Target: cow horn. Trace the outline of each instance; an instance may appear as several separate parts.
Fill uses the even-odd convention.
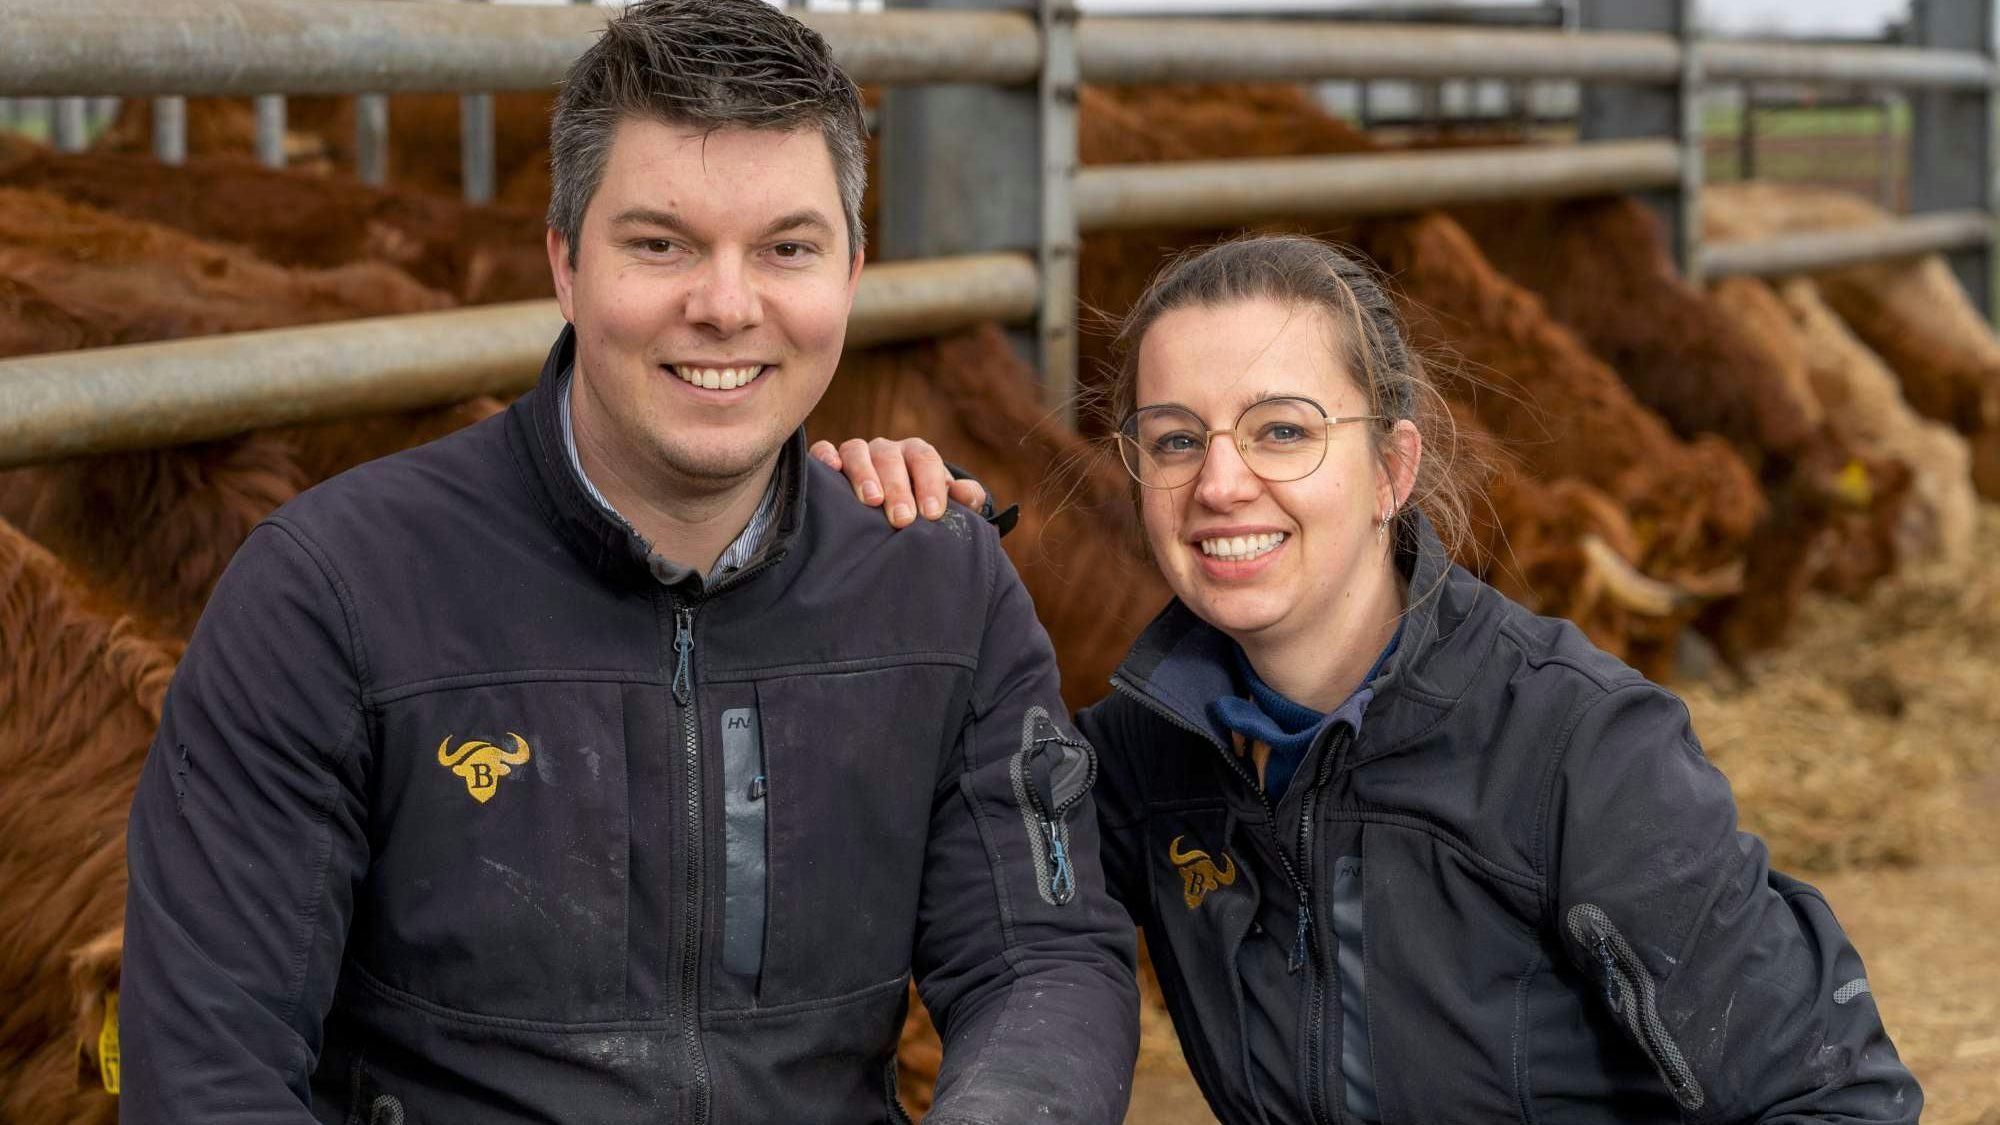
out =
[[[478,744],[472,740],[460,746],[456,752],[447,751],[452,741],[452,736],[448,734],[438,747],[438,758],[440,765],[447,767],[454,766],[468,755]]]
[[[1669,616],[1700,601],[1697,596],[1672,584],[1651,578],[1641,573],[1597,535],[1587,534],[1581,538],[1580,545],[1588,572],[1598,580],[1615,603],[1632,612],[1647,616]]]

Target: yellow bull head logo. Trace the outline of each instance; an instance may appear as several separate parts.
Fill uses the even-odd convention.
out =
[[[1207,852],[1198,849],[1181,851],[1182,836],[1176,836],[1170,843],[1169,858],[1182,875],[1184,901],[1189,909],[1196,909],[1210,892],[1232,884],[1237,877],[1233,861],[1225,852],[1221,858],[1226,867],[1218,868]]]
[[[507,732],[507,736],[514,744],[514,750],[504,750],[493,743],[479,740],[468,740],[451,749],[452,736],[447,736],[438,747],[438,761],[464,780],[471,796],[482,804],[491,799],[501,778],[512,772],[512,767],[529,762],[531,755],[529,744],[518,734]]]

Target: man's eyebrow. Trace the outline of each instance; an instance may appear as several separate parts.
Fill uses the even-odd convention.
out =
[[[686,229],[677,213],[642,207],[634,207],[619,213],[610,220],[612,226],[641,225],[652,226],[679,231]]]
[[[781,217],[766,227],[762,236],[770,237],[783,232],[804,228],[814,228],[830,237],[834,231],[832,225],[822,213],[815,209],[804,209]]]

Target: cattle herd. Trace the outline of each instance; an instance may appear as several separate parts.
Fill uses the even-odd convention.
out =
[[[1774,282],[1734,278],[1700,290],[1678,278],[1651,212],[1629,198],[1601,198],[1293,224],[1355,246],[1388,275],[1448,401],[1460,451],[1481,468],[1482,494],[1463,561],[1520,602],[1576,621],[1597,643],[1662,678],[1698,664],[1736,664],[1782,642],[1808,590],[1856,598],[1900,568],[1970,562],[1980,497],[2000,498],[2000,343],[1939,259],[1915,259]],[[263,431],[196,446],[83,458],[0,473],[0,902],[0,1124],[114,1120],[104,1009],[116,994],[124,893],[123,820],[175,660],[224,564],[253,525],[300,490],[359,462],[435,437],[502,408],[485,398],[429,411]],[[455,201],[456,98],[395,98],[390,190],[367,188],[333,170],[351,166],[352,104],[336,97],[293,102],[287,171],[255,165],[248,103],[191,101],[188,163],[168,168],[149,159],[146,105],[133,102],[90,151],[67,155],[0,134],[0,357],[549,296],[542,239],[548,97],[529,93],[500,101],[501,203],[479,208]],[[1166,596],[1135,546],[1128,484],[1089,413],[1077,432],[1050,421],[1032,369],[991,324],[943,338],[852,351],[809,426],[816,437],[922,433],[1024,512],[1007,544],[1061,656],[1067,701],[1095,699],[1131,637]],[[1085,90],[1079,144],[1086,164],[1347,153],[1379,146],[1290,86]],[[1711,240],[1881,224],[1888,215],[1840,194],[1754,183],[1710,188],[1703,209]],[[1085,308],[1120,312],[1166,256],[1230,232],[1159,230],[1088,236],[1080,264]],[[937,1051],[918,1010],[903,1048],[906,1100],[925,1106]],[[1085,332],[1083,384],[1096,385],[1110,359],[1105,334]]]

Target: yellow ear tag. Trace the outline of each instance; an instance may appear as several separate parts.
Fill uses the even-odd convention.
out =
[[[100,1075],[107,1094],[118,1095],[120,1087],[120,1054],[118,1024],[118,996],[115,991],[106,996],[104,1019],[98,1037],[98,1054]]]
[[[1842,499],[1854,507],[1865,508],[1872,503],[1872,484],[1869,470],[1864,463],[1857,459],[1849,462],[1837,476],[1837,490]]]

